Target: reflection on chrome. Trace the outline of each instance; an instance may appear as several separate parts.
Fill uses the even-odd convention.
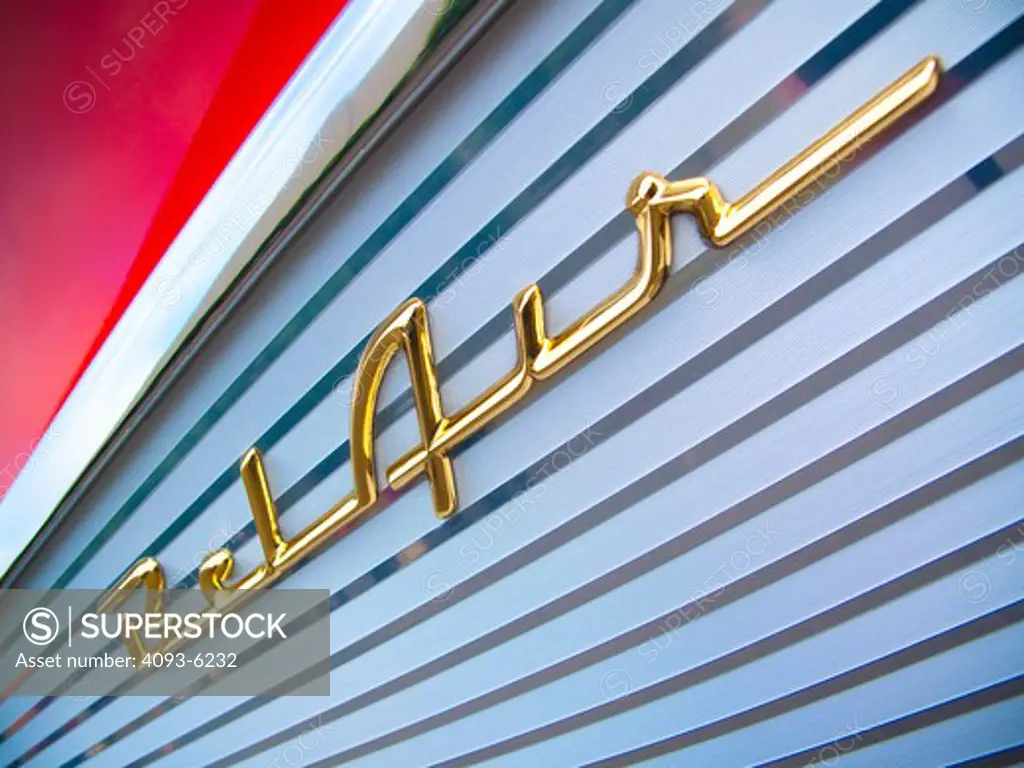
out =
[[[241,475],[265,561],[233,584],[227,583],[234,569],[234,555],[224,548],[207,555],[199,568],[199,584],[210,605],[222,610],[236,610],[259,589],[270,586],[304,560],[349,531],[377,511],[379,489],[375,471],[374,426],[379,392],[384,375],[396,353],[402,351],[408,362],[421,442],[386,470],[388,486],[398,491],[425,473],[437,516],[445,520],[459,508],[450,452],[521,402],[535,385],[558,374],[653,302],[669,273],[672,259],[671,214],[692,213],[706,239],[717,248],[731,243],[835,169],[868,142],[934,94],[943,69],[939,58],[929,56],[733,204],[726,201],[715,183],[703,177],[673,182],[651,173],[641,174],[630,187],[626,204],[636,221],[639,237],[638,264],[629,281],[554,338],[547,334],[543,296],[535,283],[518,292],[512,303],[517,351],[517,362],[505,376],[454,415],[444,415],[436,372],[426,303],[415,297],[403,303],[375,331],[364,352],[355,375],[351,413],[351,460],[354,490],[293,538],[286,538],[280,528],[277,510],[259,450],[251,448],[241,460]],[[124,591],[145,586],[149,611],[160,612],[160,594],[166,582],[157,559],[148,556],[135,564],[103,600],[107,611],[123,602]],[[128,637],[129,651],[139,653],[138,637]]]

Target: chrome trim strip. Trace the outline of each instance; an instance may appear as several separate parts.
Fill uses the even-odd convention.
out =
[[[594,36],[611,24],[632,0],[603,0],[600,10],[586,19],[587,29],[577,29],[571,37],[578,38],[563,51],[562,46],[539,67],[457,147],[349,258],[260,353],[241,373],[119,508],[87,546],[63,572],[52,586],[58,588],[66,587],[90,559],[108,534],[126,521],[155,488],[208,432],[230,407],[323,309],[325,305],[371,261],[376,252],[402,229],[402,222],[412,219],[469,161],[526,106],[518,100],[526,93],[528,102],[545,88],[582,51],[576,45],[582,39],[585,48]],[[289,408],[259,439],[259,446],[266,451],[289,430],[292,425],[306,415],[311,406],[304,400]],[[237,467],[233,460],[227,468],[176,521],[175,526],[188,514],[197,514],[236,479]],[[359,355],[360,347],[343,358],[316,386],[320,400],[336,385],[339,367],[354,365],[352,358]],[[495,5],[504,7],[509,0],[488,0]]]
[[[877,8],[867,14],[862,23],[856,23],[816,55],[803,67],[796,74],[805,86],[810,86],[824,78],[857,50],[860,45],[870,40],[873,33],[890,21],[893,14],[897,16],[908,6],[914,3],[894,3],[887,9]],[[696,153],[697,159],[692,158],[673,171],[686,176],[688,167],[694,172],[713,165],[716,157],[720,158],[791,104],[791,100],[795,100],[794,96],[775,104],[774,99],[784,93],[802,93],[802,89],[793,89],[788,87],[787,83],[783,83],[737,118],[733,125],[723,131],[732,141],[725,145],[717,138],[710,141]],[[942,101],[947,101],[958,93],[979,75],[972,67],[973,58],[966,64],[960,64],[957,72],[966,76],[955,86],[950,86],[943,92]],[[360,593],[361,583],[349,585],[357,590],[353,593],[351,589],[344,589],[334,596],[333,607],[336,607]],[[133,732],[130,723],[95,746],[108,747],[113,742]],[[609,229],[616,230],[614,219],[607,227],[598,231],[594,238],[611,239],[612,243],[618,239]],[[694,277],[686,270],[687,274],[675,275],[672,281],[676,287],[672,293],[673,297],[680,292],[680,283],[686,283]],[[252,536],[251,525],[231,539],[229,546],[233,547]],[[706,264],[705,259],[712,258],[706,253],[694,259],[694,265],[707,269],[713,269],[716,264]],[[989,65],[992,60],[998,60],[1000,45],[988,44],[989,56],[986,60]],[[82,713],[86,719],[102,709],[103,702],[97,702]],[[891,242],[886,242],[876,258],[895,248]],[[589,243],[581,247],[580,252],[590,253],[591,257],[596,256]],[[179,585],[186,586],[194,584],[194,572]],[[438,544],[439,539],[432,538],[429,542],[424,542],[429,550]],[[318,481],[324,479],[316,467],[310,472]],[[917,228],[922,228],[931,219],[926,217],[926,221],[916,221]],[[336,664],[350,654],[344,652],[352,649],[345,649],[337,654],[345,654],[337,659]],[[148,711],[138,722],[149,722],[151,718]],[[767,110],[763,105],[771,103],[775,106],[775,110]],[[381,572],[390,570],[389,564],[381,564]],[[172,709],[177,703],[169,700],[165,704]],[[858,43],[848,50],[847,46],[853,39]],[[60,729],[51,736],[63,735],[66,731]],[[438,534],[444,539],[454,532],[449,530],[446,534]],[[566,258],[571,261],[581,253],[575,253]],[[555,270],[561,275],[565,262]],[[281,503],[283,512],[287,505],[282,496]],[[82,721],[81,715],[74,720],[76,725]],[[692,167],[695,162],[702,163],[699,168]],[[492,323],[483,326],[482,331],[490,328]],[[293,488],[286,492],[286,496],[292,495]],[[946,213],[947,209],[943,206],[940,215]],[[394,406],[401,407],[401,401],[397,401]],[[502,488],[502,499],[507,488]],[[162,704],[153,709],[162,708],[166,705]],[[303,487],[302,493],[311,489]],[[582,269],[582,265],[576,265],[576,269]],[[457,354],[462,350],[457,350],[452,354]],[[494,318],[500,321],[506,318]],[[861,249],[856,254],[862,255]],[[466,343],[471,344],[473,339]],[[473,512],[480,511],[474,508]],[[557,276],[549,276],[553,279]]]
[[[999,258],[894,326],[900,330],[898,339],[890,330],[883,346],[875,336],[805,382],[801,382],[688,451],[674,457],[610,499],[593,506],[578,517],[571,533],[578,535],[585,516],[588,529],[625,510],[671,482],[711,460],[763,428],[766,420],[790,413],[832,387],[848,367],[857,371],[929,328],[946,314]],[[1008,378],[1018,368],[1024,348],[1019,347],[985,367],[965,376],[942,393],[896,416],[836,451],[863,456],[975,395]],[[330,707],[317,715],[317,723],[328,723],[379,700],[390,693],[437,674],[464,659],[461,648],[421,668],[414,669],[377,690]],[[646,391],[594,427],[605,441],[684,386],[697,373],[681,369],[653,385],[660,396],[652,399]],[[431,603],[416,617],[418,621],[478,592],[487,582],[524,566],[561,543],[566,531],[557,529],[522,556],[483,572],[471,585],[461,584],[453,598],[443,603]],[[691,547],[741,523],[735,515],[761,512],[778,491],[751,497],[720,514],[707,525],[665,543],[659,552],[672,558],[686,542]],[[438,528],[443,533],[415,543],[389,561],[382,562],[368,578],[361,578],[332,594],[332,611],[366,591],[370,586],[401,567],[396,561],[409,563],[446,540],[454,532]],[[600,586],[590,583],[559,601],[557,615],[617,586],[661,564],[660,555],[645,557],[642,565],[632,561],[601,580]],[[517,494],[546,462],[548,456],[464,512],[472,515],[467,524],[481,520]],[[473,641],[473,654],[480,653],[553,617],[551,604]],[[330,655],[333,669],[405,629],[409,618],[404,616],[379,631]],[[268,702],[252,698],[211,722],[151,753],[164,755]],[[276,745],[308,727],[308,720],[259,741],[213,765],[227,765]],[[350,750],[352,758],[392,743],[389,736]],[[165,711],[181,703],[169,698],[138,719],[148,722],[161,710]],[[466,707],[491,706],[493,691],[466,703]],[[1021,441],[1010,442],[1009,460],[1019,460]],[[941,483],[924,487],[925,496],[940,491]],[[446,719],[440,715],[428,719],[431,729]],[[756,339],[760,334],[745,328],[738,336],[752,335]],[[526,682],[519,680],[512,686],[521,693]],[[814,467],[819,470],[834,454],[830,454]],[[841,265],[848,269],[851,258],[844,258]],[[407,730],[419,733],[420,722]],[[297,685],[302,678],[299,674],[290,684]],[[787,310],[778,321],[793,315]],[[105,738],[97,747],[110,746]],[[551,454],[564,450],[569,441]],[[838,472],[839,464],[827,467]],[[726,357],[736,350],[723,350]],[[892,252],[886,248],[880,257]]]
[[[970,712],[983,709],[1024,695],[1024,675],[1019,675],[971,692],[925,709],[854,732],[845,738],[823,743],[765,764],[765,768],[797,768],[812,764],[817,755],[830,754],[831,750],[839,751],[842,745],[853,745],[851,750],[862,750],[935,725],[946,722]],[[982,755],[969,762],[955,763],[959,768],[1004,765],[1019,765],[1024,759],[1024,744]]]
[[[0,550],[0,586],[9,587],[18,573],[112,458],[113,454],[163,395],[234,306],[339,187],[508,4],[508,0],[480,1],[423,65],[416,66],[441,20],[432,5],[414,0],[355,0],[331,27],[204,198],[97,355],[46,432],[30,462],[0,504],[0,512],[9,522]],[[320,151],[325,144],[342,152]]]
[[[477,765],[571,729],[579,728],[673,694],[746,663],[751,656],[762,656],[822,632],[861,611],[870,610],[879,597],[886,598],[898,590],[913,590],[923,571],[933,580],[935,572],[949,571],[958,564],[968,564],[983,558],[1001,539],[995,536],[987,536],[918,570],[776,634],[655,685],[545,727],[438,764],[446,768]],[[715,738],[783,714],[876,679],[1008,627],[1024,619],[1024,600],[1020,600],[921,641],[909,645],[823,681],[666,739],[590,764],[594,766],[629,766]],[[1014,524],[998,532],[1002,540],[1020,540]]]
[[[786,302],[779,302],[769,323],[764,312],[736,331],[735,337],[748,345],[829,292],[885,257],[935,223],[1002,176],[1002,172],[985,183],[972,183],[970,170],[935,193],[813,279],[809,280]],[[355,580],[332,595],[332,611],[353,599],[390,574],[414,561],[468,525],[483,518],[521,492],[537,470],[549,462],[550,457],[580,436],[576,436],[480,500],[460,511],[461,524],[439,528],[378,565],[373,571]],[[950,387],[945,398],[935,397],[893,418],[854,443],[836,450],[848,454],[856,447],[858,457],[865,455],[936,416],[936,409],[943,412],[994,384],[1010,374],[1015,366],[992,364]],[[717,443],[712,436],[703,450],[694,449],[623,490],[621,496],[580,515],[572,535],[579,535],[578,522],[586,515],[588,528],[629,507],[678,476],[678,471],[691,471],[733,445],[743,437],[735,424],[728,429],[734,434],[726,444]],[[690,364],[651,386],[659,395],[654,401],[644,392],[594,426],[605,441],[691,380],[736,354],[736,349],[723,339],[717,355],[710,356],[695,372]],[[886,349],[929,328],[948,311],[991,265],[974,274],[893,326],[901,329],[901,338],[894,341],[891,327],[886,338]],[[319,713],[315,722],[328,722],[366,706],[395,690],[436,674],[454,664],[461,654],[457,652],[439,659],[427,669],[419,668],[401,676],[378,691],[343,702]],[[684,294],[690,286],[727,262],[727,255],[705,250],[671,277],[665,289],[666,299],[673,300]],[[146,759],[169,754],[265,703],[252,699],[226,712],[222,716],[141,758],[138,764],[146,764]],[[332,653],[332,668],[350,660],[407,628],[411,617],[404,616],[364,639]],[[188,699],[168,698],[97,743],[76,758],[83,758],[92,751],[105,749]],[[514,566],[506,564],[495,569],[498,575],[486,570],[472,585],[462,584],[453,600],[442,603],[428,603],[415,617],[416,623],[468,597],[511,568],[526,564],[521,562]],[[260,740],[225,759],[224,764],[243,760],[277,744],[309,727],[309,721],[305,721]],[[973,82],[987,67],[977,67],[975,59],[969,58],[954,71],[964,77],[943,91],[941,99],[944,104]],[[809,395],[803,394],[798,402],[788,402],[781,412],[776,403],[786,399],[781,395],[743,421],[756,432],[762,412],[784,413],[806,402]],[[528,562],[564,542],[565,531],[558,530],[530,550]],[[77,726],[103,709],[110,697],[91,703],[72,723]],[[843,55],[808,79],[807,86],[822,79],[847,58]],[[998,60],[1002,47],[990,41],[982,60],[989,64]],[[823,56],[843,47],[848,37],[841,36],[821,52]],[[740,126],[761,108],[759,102],[735,120]],[[526,631],[538,617],[531,615],[516,625],[516,633]],[[490,647],[492,637],[474,642],[475,653]],[[511,628],[504,627],[494,632],[494,639],[508,640]],[[736,524],[724,513],[715,519],[722,525]],[[186,692],[185,696],[195,695],[203,689],[201,682]],[[181,586],[194,584],[194,574],[182,581]],[[822,390],[834,384],[834,378],[814,377],[827,379]],[[250,529],[251,525],[231,539],[237,541]],[[550,606],[543,613],[543,620],[551,619]],[[669,541],[664,547],[671,551],[678,543]],[[581,590],[588,598],[594,595],[589,587]],[[635,577],[634,563],[624,569]],[[67,732],[63,728],[51,735],[58,738]],[[693,161],[688,159],[679,167],[687,169]],[[837,471],[841,466],[830,463],[829,471]],[[780,111],[791,105],[788,101],[778,107]],[[1024,140],[1016,139],[1012,146],[1019,147]],[[604,583],[602,589],[610,589],[617,585]],[[865,342],[858,350],[868,349],[871,343]],[[569,610],[569,600],[558,609]],[[1020,359],[1020,350],[1015,350],[1014,359]],[[741,143],[745,136],[736,136],[736,143]],[[765,123],[773,116],[761,115]],[[658,563],[647,562],[644,570]],[[881,354],[878,348],[873,348],[873,355]],[[855,357],[856,350],[843,359]],[[723,147],[719,157],[729,152]],[[363,754],[359,747],[352,754]],[[742,508],[750,509],[745,501]]]

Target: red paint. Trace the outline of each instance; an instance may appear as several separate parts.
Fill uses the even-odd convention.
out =
[[[0,497],[23,466],[34,443],[184,223],[256,123],[344,5],[345,0],[231,0],[93,0],[84,4],[59,0],[18,0],[0,5],[0,362]]]

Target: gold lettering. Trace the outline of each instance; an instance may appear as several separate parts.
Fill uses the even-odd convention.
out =
[[[256,585],[268,578],[276,569],[284,557],[290,546],[281,533],[278,521],[277,509],[272,496],[261,455],[258,449],[252,448],[244,456],[240,465],[240,476],[249,501],[251,512],[264,555],[264,563],[242,580]],[[228,588],[226,582],[234,568],[234,556],[226,549],[222,548],[213,552],[204,559],[199,568],[199,585],[211,605],[218,601],[217,592]]]
[[[548,337],[542,293],[536,283],[519,292],[512,304],[518,357],[511,371],[452,417],[444,417],[436,373],[426,306],[418,299],[409,299],[378,327],[364,352],[355,375],[350,430],[351,460],[354,490],[291,540],[284,539],[259,451],[251,449],[241,461],[241,475],[263,552],[265,562],[230,587],[225,584],[233,569],[233,556],[225,548],[210,554],[200,567],[200,586],[212,603],[225,591],[244,601],[244,591],[267,587],[302,561],[376,512],[378,491],[374,459],[375,418],[381,381],[397,351],[405,353],[422,442],[389,467],[386,480],[396,491],[426,473],[436,514],[443,520],[454,513],[458,505],[450,452],[522,401],[535,385],[557,375],[651,303],[667,279],[672,263],[671,214],[693,214],[705,238],[715,247],[725,246],[754,228],[898,120],[930,97],[936,91],[942,68],[937,57],[928,57],[737,201],[729,204],[712,180],[701,178],[673,182],[651,173],[642,174],[631,185],[626,205],[635,218],[639,237],[638,263],[631,280],[555,337]],[[134,566],[113,590],[129,589],[142,582],[163,587],[163,572],[153,558],[146,558]]]
[[[163,569],[154,557],[146,557],[137,562],[99,602],[98,611],[102,613],[110,613],[114,611],[130,597],[130,592],[141,585],[146,589],[145,608],[146,613],[162,614],[166,581]],[[140,664],[147,652],[156,652],[159,648],[147,649],[137,631],[133,630],[124,637],[124,644],[130,655]]]

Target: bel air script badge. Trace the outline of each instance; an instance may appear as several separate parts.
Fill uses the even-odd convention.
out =
[[[449,517],[459,508],[450,452],[522,401],[536,384],[557,375],[652,302],[670,273],[672,250],[670,219],[673,213],[692,213],[706,239],[717,248],[732,243],[848,159],[861,147],[931,97],[938,87],[942,66],[937,57],[928,57],[733,204],[726,201],[714,182],[704,177],[671,182],[654,173],[641,174],[632,184],[625,204],[637,221],[639,253],[636,271],[628,282],[557,336],[547,335],[543,297],[536,283],[523,289],[512,301],[517,349],[517,364],[500,380],[454,415],[444,415],[437,379],[426,304],[415,297],[402,304],[377,328],[365,349],[356,372],[351,413],[351,462],[354,490],[291,539],[283,534],[260,453],[251,448],[241,461],[241,473],[265,562],[230,585],[235,557],[223,548],[206,556],[199,569],[199,584],[210,604],[220,610],[236,610],[258,590],[276,583],[303,561],[368,518],[376,509],[379,493],[374,461],[374,423],[381,380],[397,352],[404,352],[408,364],[421,442],[386,470],[388,486],[400,490],[424,473],[430,485],[434,510],[441,520]],[[147,611],[161,613],[165,575],[157,559],[148,556],[136,563],[104,598],[101,610],[111,610],[128,598],[127,590],[143,585],[147,590]],[[132,654],[145,653],[137,637],[128,639]]]

